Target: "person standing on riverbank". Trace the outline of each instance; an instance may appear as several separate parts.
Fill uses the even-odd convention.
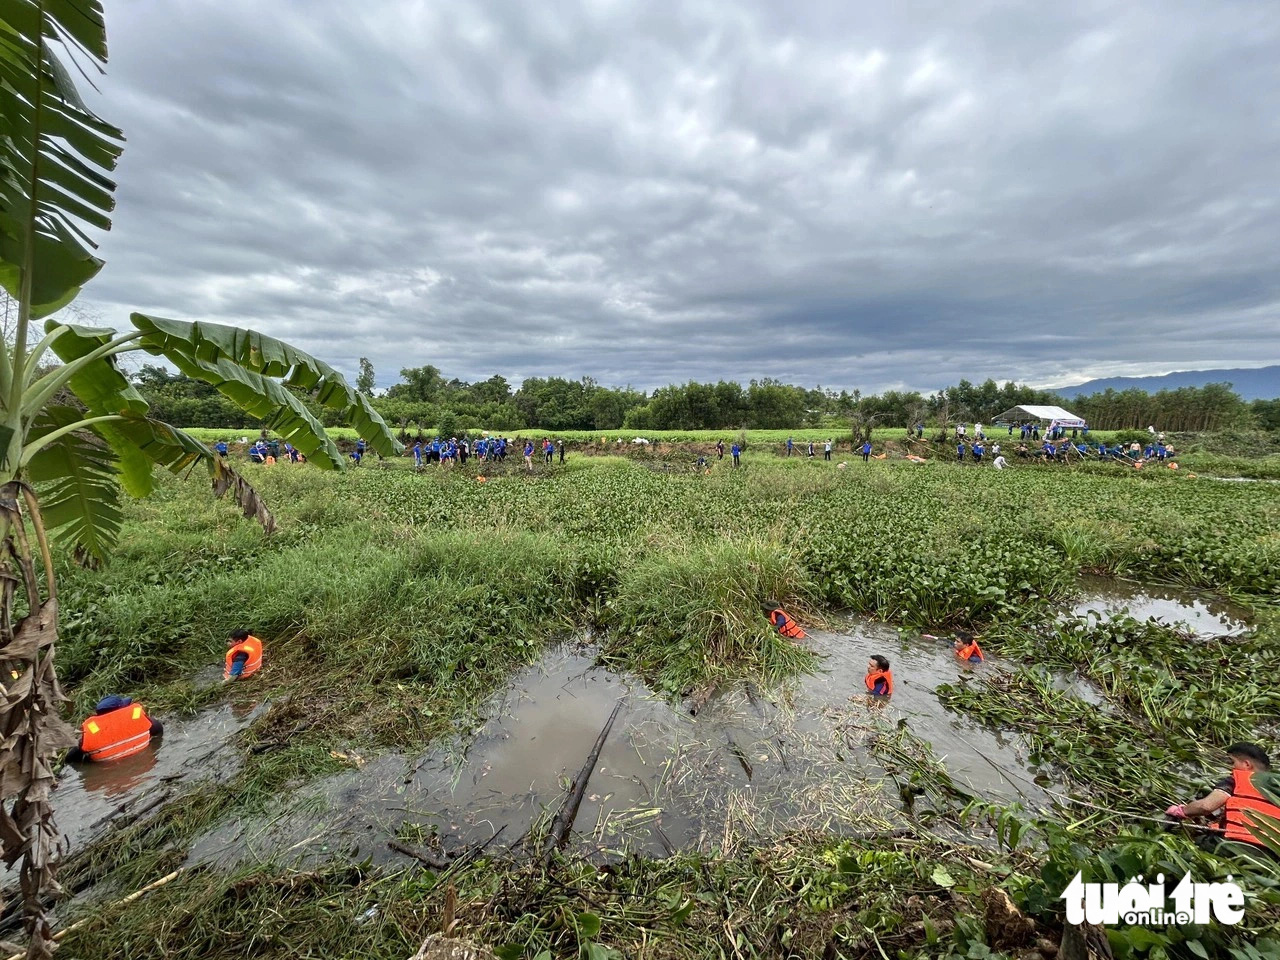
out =
[[[740,457],[741,449],[738,443],[736,441],[731,448],[731,454],[734,467],[737,468],[740,466]]]

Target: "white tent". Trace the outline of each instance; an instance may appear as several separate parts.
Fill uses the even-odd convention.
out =
[[[1086,426],[1086,422],[1081,418],[1059,406],[1053,405],[1023,405],[1009,409],[995,418],[995,422],[1003,424],[1037,421],[1047,422],[1052,426],[1061,426],[1067,428],[1077,428]]]

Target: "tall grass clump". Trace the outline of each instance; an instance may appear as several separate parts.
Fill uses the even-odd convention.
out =
[[[728,675],[752,673],[774,680],[808,666],[811,655],[778,635],[770,626],[760,605],[767,600],[780,602],[803,623],[814,610],[815,590],[793,554],[774,544],[730,542],[703,546],[680,554],[645,557],[623,573],[605,617],[612,633],[604,652],[605,660],[636,670],[667,693],[683,693],[708,680]]]

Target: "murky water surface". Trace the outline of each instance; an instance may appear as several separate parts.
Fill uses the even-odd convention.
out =
[[[192,860],[234,862],[248,857],[311,858],[336,853],[387,860],[387,841],[396,837],[420,849],[454,851],[502,833],[501,844],[516,844],[557,810],[615,704],[624,704],[589,781],[575,826],[575,842],[599,852],[636,850],[656,855],[804,828],[843,834],[878,832],[902,824],[897,780],[914,759],[892,744],[899,725],[928,743],[958,787],[978,796],[1039,806],[1047,801],[1017,739],[993,733],[941,707],[936,687],[1000,668],[998,660],[974,666],[956,661],[947,639],[931,640],[853,618],[804,641],[822,657],[818,672],[767,691],[739,682],[719,690],[696,712],[655,695],[638,678],[596,667],[589,648],[563,647],[516,674],[508,688],[485,707],[472,730],[446,744],[424,744],[422,755],[388,754],[367,760],[333,745],[351,768],[294,790],[259,819],[223,824],[196,841]],[[73,850],[104,832],[112,821],[197,777],[232,775],[242,753],[224,745],[253,715],[223,706],[186,721],[170,720],[160,746],[119,763],[77,767],[66,772],[54,799]],[[1076,614],[1150,616],[1209,636],[1243,630],[1243,612],[1187,593],[1085,577]],[[889,702],[868,698],[862,680],[872,653],[891,659],[896,692]],[[1106,706],[1097,689],[1080,677],[1063,674],[1059,686],[1096,705]]]
[[[65,764],[53,800],[58,825],[63,832],[68,853],[78,850],[107,833],[115,821],[177,796],[191,782],[208,778],[228,779],[242,764],[242,752],[227,746],[229,740],[265,708],[265,704],[255,709],[222,705],[188,719],[163,717],[164,735],[139,754],[109,763]],[[7,871],[0,880],[13,880],[12,871]]]
[[[944,711],[933,692],[938,684],[971,673],[944,641],[904,640],[890,627],[859,622],[844,633],[814,632],[808,643],[824,657],[820,672],[767,692],[740,683],[719,691],[696,715],[651,693],[640,680],[594,667],[591,653],[567,648],[547,653],[542,662],[519,673],[505,693],[493,700],[473,734],[419,757],[382,756],[309,786],[257,822],[226,824],[199,840],[194,859],[233,860],[249,856],[310,856],[334,853],[387,859],[386,839],[397,835],[418,847],[455,850],[503,831],[502,844],[513,843],[562,802],[568,780],[578,772],[616,702],[625,702],[589,782],[575,826],[575,840],[601,851],[638,850],[652,854],[731,843],[733,839],[807,828],[845,834],[882,831],[901,824],[899,793],[873,743],[903,721],[912,733],[930,742],[956,782],[979,796],[1036,803],[1043,800],[1017,744]],[[895,696],[887,702],[868,699],[862,679],[872,652],[890,657],[895,675]]]
[[[1129,616],[1139,620],[1155,619],[1169,625],[1181,625],[1192,632],[1207,636],[1220,636],[1245,630],[1246,612],[1230,604],[1214,599],[1200,597],[1191,592],[1172,588],[1143,585],[1101,577],[1081,577],[1081,597],[1073,606],[1073,613],[1079,616],[1092,615],[1100,619],[1109,619],[1127,610]]]

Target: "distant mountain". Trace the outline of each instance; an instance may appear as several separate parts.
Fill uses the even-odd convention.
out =
[[[1055,388],[1054,392],[1067,399],[1080,395],[1113,389],[1119,391],[1135,388],[1153,393],[1163,389],[1176,389],[1182,387],[1200,387],[1210,383],[1231,383],[1235,392],[1245,400],[1280,398],[1280,364],[1266,367],[1246,369],[1242,368],[1187,371],[1180,371],[1160,376],[1107,378],[1091,380],[1075,386]]]

